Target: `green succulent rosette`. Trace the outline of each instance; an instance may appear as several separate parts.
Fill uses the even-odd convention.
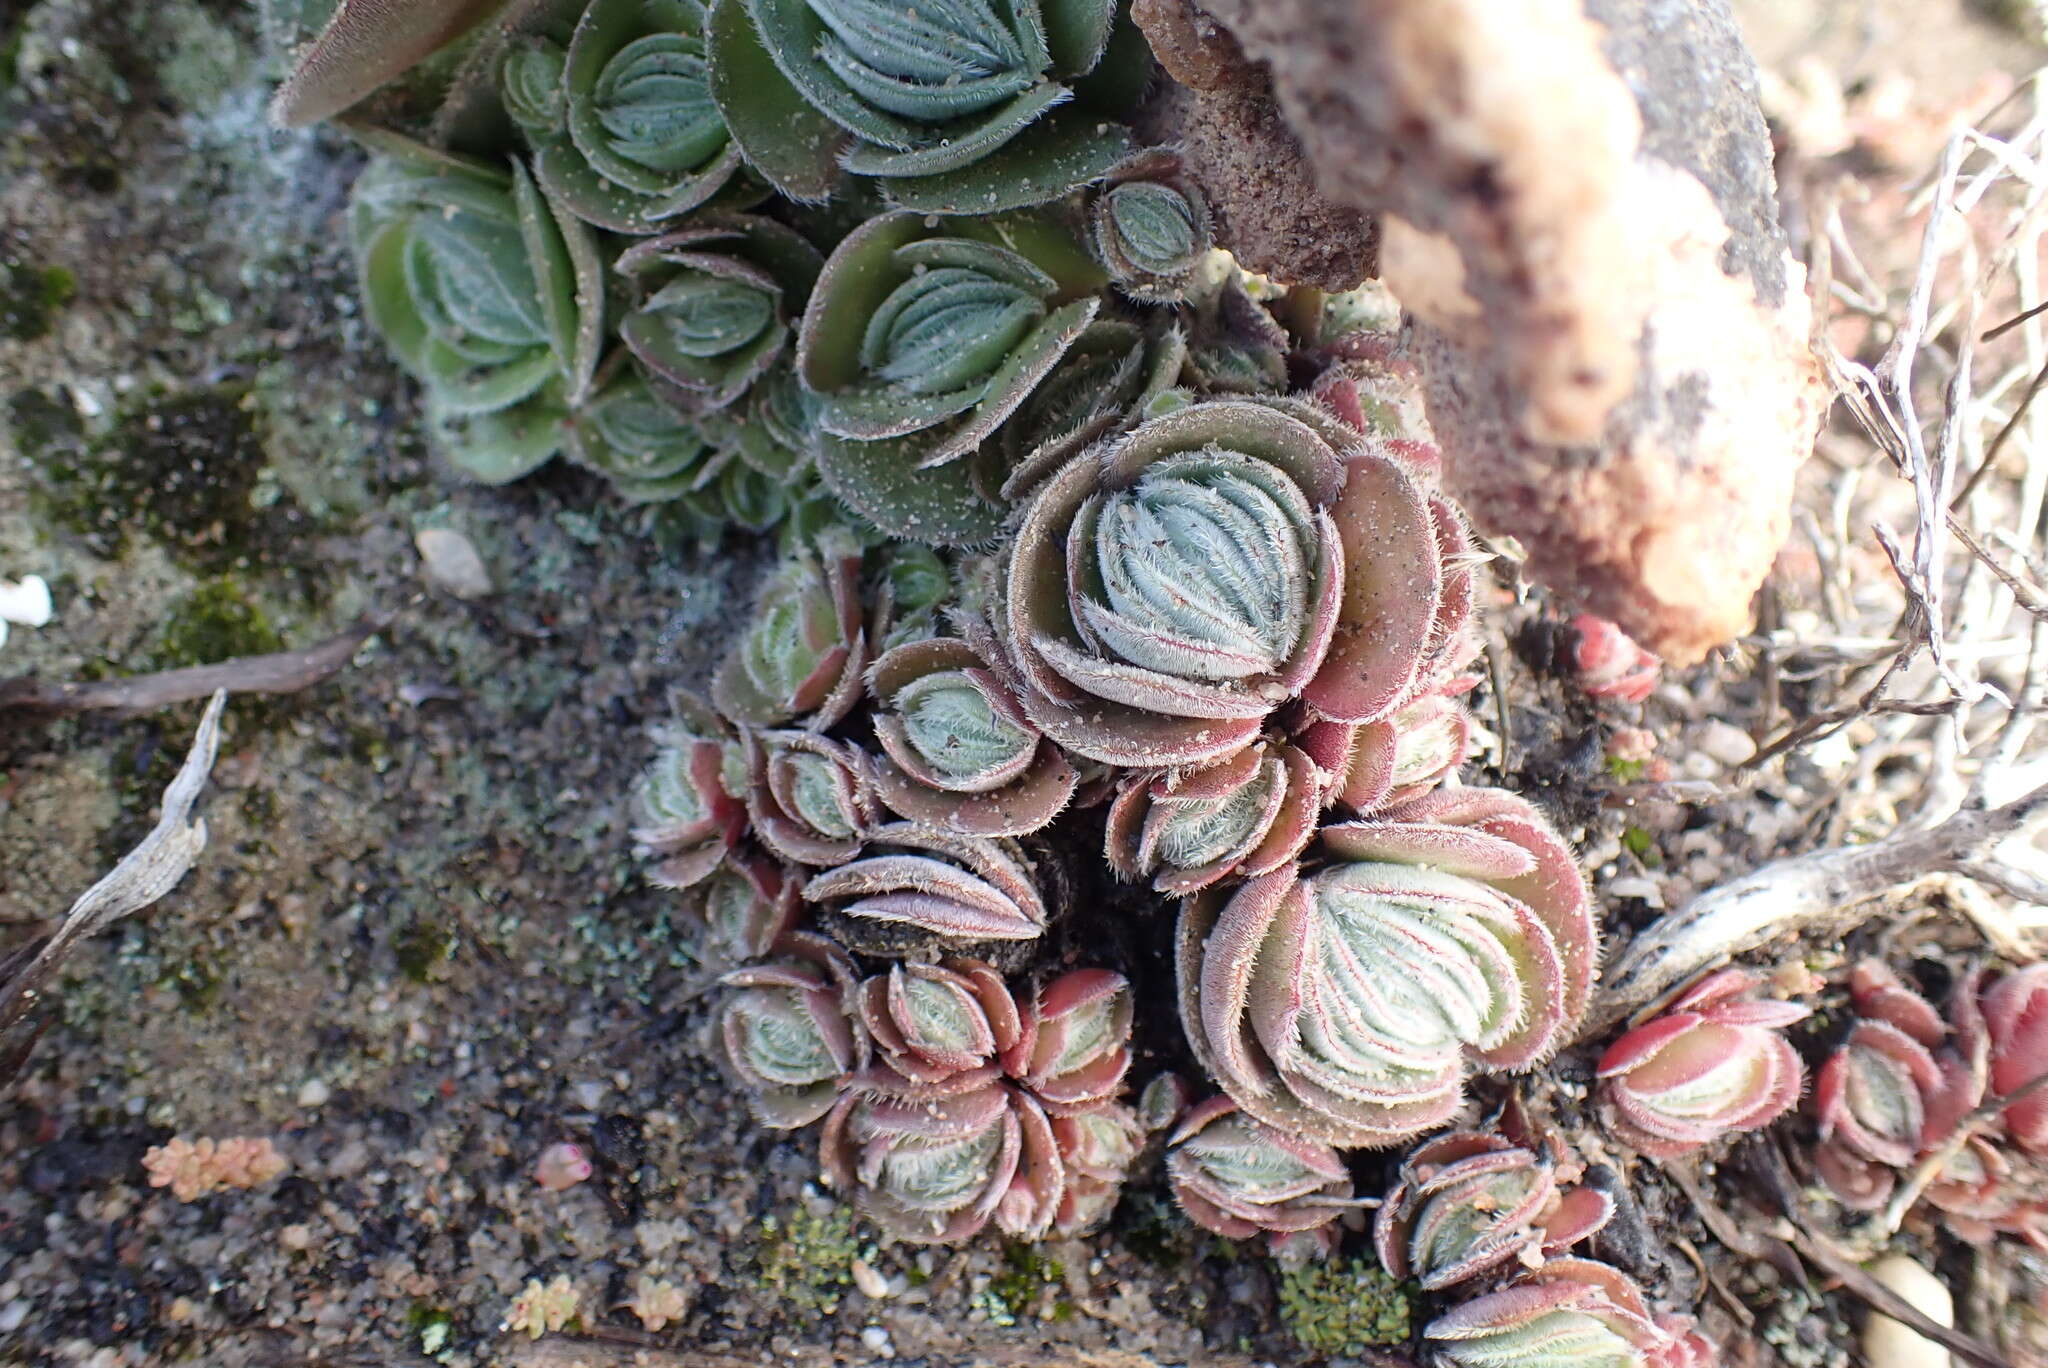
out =
[[[788,226],[759,216],[709,211],[671,234],[636,244],[622,253],[614,269],[632,282],[640,298],[620,322],[620,336],[642,366],[680,407],[697,411],[722,409],[740,398],[784,356],[824,259],[815,247]]]
[[[1012,416],[1094,321],[1101,307],[1102,270],[1063,227],[1034,214],[951,221],[896,210],[871,220],[850,234],[829,257],[801,324],[797,354],[798,375],[818,399],[817,460],[825,484],[869,523],[891,535],[946,546],[984,541],[999,529],[1005,506],[992,492],[1001,481],[965,460]]]
[[[602,333],[602,264],[593,234],[540,190],[516,161],[507,172],[386,133],[363,134],[378,155],[359,178],[350,201],[349,226],[367,315],[403,366],[423,383],[431,427],[451,462],[479,480],[498,484],[527,474],[561,449],[563,415],[588,395]]]
[[[712,486],[734,455],[716,445],[711,434],[666,403],[639,374],[627,372],[573,412],[566,426],[570,454],[580,464],[606,477],[623,497],[633,502],[650,503],[676,499]]]
[[[706,33],[709,12],[701,0],[591,0],[564,48],[545,37],[528,37],[510,46],[499,70],[499,90],[507,111],[534,148],[535,174],[550,193],[587,222],[622,233],[648,235],[727,188],[743,160],[710,93]]]
[[[786,195],[807,200],[828,195],[842,172],[879,179],[888,198],[906,207],[934,213],[991,213],[1055,200],[1108,172],[1133,146],[1129,131],[1112,121],[1148,71],[1149,54],[1110,0],[720,0],[712,21],[713,90],[728,125],[754,166]]]
[[[1196,281],[1199,266],[1213,247],[1213,232],[1206,197],[1184,168],[1178,154],[1156,147],[1137,154],[1111,172],[1089,202],[1089,223],[1092,245],[1120,291],[1147,303],[1179,302]]]

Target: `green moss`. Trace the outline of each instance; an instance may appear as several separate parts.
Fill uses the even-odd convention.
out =
[[[1629,783],[1641,780],[1647,769],[1647,761],[1640,759],[1629,759],[1610,755],[1605,758],[1604,764],[1609,776],[1619,782]]]
[[[761,1222],[761,1238],[754,1255],[760,1288],[803,1319],[815,1319],[834,1313],[852,1281],[852,1264],[857,1257],[873,1257],[875,1250],[863,1246],[854,1233],[852,1213],[842,1206],[820,1215],[801,1203],[785,1217],[767,1216]]]
[[[206,576],[253,568],[308,572],[303,549],[313,524],[292,498],[265,482],[266,454],[242,386],[226,386],[151,397],[120,409],[105,434],[86,437],[75,417],[66,424],[51,397],[17,394],[10,406],[10,423],[40,482],[37,513],[49,523],[81,537],[96,555],[112,560],[138,534],[159,542],[182,565]]]
[[[423,1353],[434,1356],[445,1347],[453,1327],[453,1316],[448,1310],[420,1302],[414,1302],[407,1312],[406,1323],[409,1333],[417,1336]]]
[[[173,965],[158,979],[157,986],[175,991],[184,1007],[193,1014],[203,1014],[219,1000],[223,981],[216,967],[194,959]]]
[[[430,983],[445,978],[444,966],[453,960],[459,941],[457,935],[446,926],[420,920],[398,932],[392,944],[399,969],[409,979],[417,983]]]
[[[0,261],[0,337],[17,341],[29,341],[46,335],[53,329],[57,314],[76,296],[76,279],[71,271],[61,266],[37,267],[17,261]]]
[[[1653,868],[1661,863],[1661,857],[1652,834],[1646,828],[1630,825],[1623,830],[1620,839],[1623,846],[1645,864]]]
[[[232,580],[218,579],[203,583],[173,606],[160,628],[151,668],[166,669],[211,664],[239,656],[273,653],[283,649],[285,643],[262,610],[247,599]]]
[[[1316,1353],[1360,1355],[1369,1347],[1404,1343],[1411,1337],[1416,1289],[1387,1275],[1373,1260],[1359,1258],[1346,1261],[1313,1262],[1281,1274],[1278,1297],[1282,1322],[1294,1339],[1306,1349]]]
[[[1006,1246],[1003,1270],[992,1277],[988,1285],[975,1296],[975,1303],[982,1308],[991,1323],[1002,1327],[1015,1326],[1020,1318],[1040,1305],[1049,1289],[1064,1287],[1065,1267],[1032,1245],[1013,1243]],[[1045,1316],[1055,1322],[1072,1316],[1072,1306],[1064,1300],[1055,1300]]]

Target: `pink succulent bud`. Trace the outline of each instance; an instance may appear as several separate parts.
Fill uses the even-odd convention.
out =
[[[1214,765],[1193,771],[1135,772],[1120,781],[1105,824],[1105,856],[1112,869],[1129,880],[1151,876],[1155,891],[1179,897],[1231,877],[1250,878],[1269,873],[1293,860],[1312,837],[1321,800],[1321,775],[1302,750],[1259,742]]]
[[[1455,1130],[1422,1143],[1402,1163],[1399,1179],[1379,1210],[1374,1227],[1375,1244],[1383,1267],[1397,1279],[1417,1278],[1425,1289],[1440,1290],[1504,1266],[1539,1266],[1546,1255],[1556,1255],[1604,1226],[1614,1211],[1612,1198],[1594,1189],[1565,1186],[1557,1164],[1493,1133]]]
[[[1638,1285],[1617,1269],[1588,1259],[1563,1258],[1550,1261],[1505,1287],[1466,1302],[1428,1324],[1423,1333],[1441,1361],[1457,1368],[1580,1368],[1594,1364],[1620,1368],[1712,1368],[1718,1353],[1685,1316],[1653,1316]]]
[[[788,1129],[813,1122],[830,1108],[842,1083],[868,1060],[869,1040],[853,1011],[854,971],[850,957],[829,939],[811,933],[791,932],[781,939],[778,959],[733,970],[720,979],[731,991],[720,1010],[718,1028],[725,1059],[746,1093],[756,1117],[765,1126]]]
[[[1354,1205],[1349,1170],[1333,1147],[1273,1127],[1241,1112],[1228,1097],[1216,1097],[1191,1109],[1173,1135],[1167,1157],[1167,1174],[1177,1203],[1197,1225],[1230,1239],[1247,1239],[1264,1234],[1277,1252],[1284,1249],[1299,1258],[1318,1246],[1333,1249],[1336,1235],[1330,1224]]]
[[[907,823],[892,823],[874,830],[860,858],[813,877],[802,890],[804,899],[858,920],[915,927],[939,936],[963,941],[1030,940],[1042,933],[1048,916],[1031,869],[1018,847],[1005,839],[954,836]]]
[[[1592,978],[1595,936],[1585,888],[1569,848],[1525,801],[1495,789],[1441,789],[1377,819],[1325,827],[1321,843],[1335,861],[1306,876],[1290,867],[1250,882],[1225,899],[1211,890],[1184,902],[1176,941],[1183,1020],[1196,1056],[1244,1111],[1272,1126],[1333,1145],[1386,1145],[1440,1124],[1459,1108],[1466,1068],[1522,1069],[1543,1057],[1583,1011]]]
[[[535,1179],[539,1186],[550,1192],[559,1192],[587,1180],[593,1173],[593,1166],[582,1147],[574,1143],[564,1141],[549,1145],[541,1153],[535,1165]]]
[[[702,927],[701,957],[708,963],[724,967],[768,955],[782,936],[796,926],[802,875],[760,855],[743,849],[729,852],[723,864],[693,890],[696,900],[694,912]]]
[[[1658,682],[1661,664],[1657,657],[1635,643],[1612,622],[1594,615],[1582,613],[1571,620],[1570,627],[1576,636],[1571,656],[1574,675],[1588,697],[1638,703],[1647,698]]]
[[[1357,726],[1316,720],[1294,739],[1328,777],[1324,801],[1363,816],[1408,803],[1435,787],[1464,763],[1470,750],[1471,721],[1463,706],[1442,692],[1423,695],[1382,721]]]
[[[1731,1134],[1757,1130],[1795,1106],[1804,1083],[1804,1065],[1780,1031],[1811,1014],[1803,1005],[1754,998],[1761,981],[1744,969],[1729,968],[1705,976],[1678,996],[1663,1013],[1626,1032],[1605,1050],[1599,1065],[1600,1095],[1610,1131],[1638,1151],[1658,1157],[1675,1157]]]

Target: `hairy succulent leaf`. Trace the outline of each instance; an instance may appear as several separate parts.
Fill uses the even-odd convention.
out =
[[[1589,1259],[1555,1259],[1506,1287],[1464,1303],[1424,1327],[1424,1339],[1443,1362],[1462,1368],[1709,1368],[1717,1350],[1683,1317],[1652,1317],[1639,1287],[1617,1270]]]
[[[1399,1180],[1380,1208],[1373,1232],[1382,1266],[1396,1278],[1415,1278],[1428,1290],[1441,1290],[1497,1269],[1554,1255],[1598,1230],[1614,1212],[1612,1199],[1594,1189],[1561,1187],[1557,1165],[1533,1151],[1489,1132],[1455,1131],[1423,1143],[1402,1162]]]
[[[1194,279],[1197,267],[1214,244],[1207,204],[1198,186],[1185,173],[1176,153],[1152,148],[1132,158],[1110,173],[1089,207],[1094,249],[1123,293],[1147,302],[1167,302],[1181,299]]]
[[[271,118],[283,127],[299,127],[332,117],[442,49],[448,47],[505,6],[509,0],[340,0],[324,30],[299,59],[271,105]]]
[[[834,741],[810,731],[770,731],[748,735],[750,778],[747,790],[747,807],[755,836],[773,853],[796,864],[819,867],[841,864],[857,854],[866,835],[882,822],[883,814],[873,791],[872,758],[851,743]]]
[[[858,598],[860,552],[849,536],[836,532],[818,539],[816,552],[806,547],[787,558],[762,588],[749,626],[714,676],[713,699],[725,715],[748,725],[770,726],[802,718],[810,729],[822,731],[844,717],[858,699],[869,646]]]
[[[1230,877],[1259,877],[1292,862],[1311,838],[1321,801],[1322,778],[1305,755],[1292,747],[1257,744],[1206,769],[1186,773],[1132,774],[1121,779],[1105,828],[1105,855],[1112,868],[1128,879],[1152,875],[1155,890],[1180,897]]]
[[[650,877],[668,888],[686,888],[710,876],[738,841],[746,826],[746,811],[739,797],[745,776],[736,766],[738,751],[722,722],[695,697],[679,693],[674,700],[678,721],[654,730],[661,749],[639,785],[640,821],[633,834],[643,853],[660,858]]]
[[[1227,900],[1208,893],[1184,903],[1179,930],[1179,969],[1184,1021],[1196,1053],[1239,1106],[1263,1121],[1336,1145],[1384,1145],[1442,1122],[1459,1106],[1467,1061],[1505,1069],[1525,1068],[1548,1051],[1583,1010],[1593,968],[1594,932],[1583,884],[1564,842],[1522,801],[1497,790],[1438,791],[1380,820],[1326,827],[1323,842],[1337,862],[1308,877],[1288,868],[1252,881]]]
[[[606,477],[626,500],[645,503],[662,502],[708,487],[732,459],[732,452],[718,450],[704,431],[656,395],[641,376],[628,373],[573,413],[567,426],[569,449],[576,462]]]
[[[842,1083],[866,1062],[869,1043],[852,1011],[853,967],[846,954],[826,938],[799,932],[783,937],[781,958],[731,971],[720,980],[730,990],[720,1010],[718,1032],[727,1063],[748,1094],[757,1119],[772,1127],[793,1128],[817,1119],[831,1107]]]
[[[799,906],[801,876],[755,854],[732,851],[709,876],[696,886],[695,916],[702,928],[701,957],[712,964],[734,964],[767,956],[785,934],[795,928]]]
[[[499,84],[501,97],[508,116],[530,137],[556,136],[564,130],[566,114],[566,96],[563,73],[568,54],[563,46],[544,37],[528,35],[509,44],[501,58]]]
[[[1016,1047],[1023,1030],[1018,1006],[999,974],[982,960],[950,959],[940,965],[902,964],[861,984],[859,1000],[862,1017],[878,1049],[880,1065],[894,1072],[886,1085],[905,1096],[916,1095],[919,1086],[948,1085],[972,1072],[984,1081],[995,1076],[997,1056]]]
[[[1014,846],[999,839],[954,836],[910,823],[893,823],[873,831],[861,858],[813,877],[804,890],[806,901],[834,909],[853,921],[912,927],[954,941],[1029,940],[1043,932],[1047,913],[1029,866]]]

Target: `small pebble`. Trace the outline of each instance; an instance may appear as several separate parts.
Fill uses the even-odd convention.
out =
[[[428,528],[416,533],[415,542],[422,559],[424,576],[431,585],[459,599],[465,600],[483,597],[492,592],[492,582],[482,559],[473,543],[462,533],[447,528]]]
[[[878,1326],[869,1326],[862,1330],[860,1336],[863,1345],[872,1353],[882,1358],[894,1358],[894,1349],[888,1331]]]
[[[542,1152],[535,1169],[535,1179],[541,1187],[549,1191],[561,1191],[584,1181],[592,1175],[593,1167],[582,1147],[570,1142],[559,1142],[549,1146]]]
[[[316,1109],[326,1104],[331,1096],[330,1087],[318,1077],[306,1081],[297,1092],[296,1104],[302,1109]]]
[[[1950,1351],[1887,1316],[1873,1313],[1864,1326],[1860,1346],[1869,1368],[1951,1368]],[[1889,1255],[1868,1266],[1872,1277],[1944,1328],[1954,1325],[1953,1296],[1943,1282],[1916,1261],[1902,1255]]]
[[[1720,719],[1710,719],[1701,726],[1695,737],[1695,745],[1702,751],[1720,763],[1731,768],[1743,764],[1755,755],[1756,747],[1752,738],[1742,730]]]
[[[856,1258],[851,1265],[852,1278],[859,1290],[870,1299],[881,1300],[890,1296],[890,1288],[887,1280],[865,1260]]]

